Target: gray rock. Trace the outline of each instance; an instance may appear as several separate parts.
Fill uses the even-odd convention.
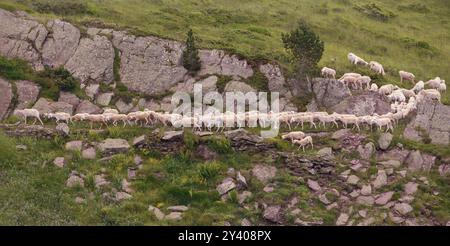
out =
[[[226,178],[222,183],[218,185],[216,189],[221,196],[236,188],[236,185],[232,178]]]
[[[87,100],[83,100],[78,106],[76,109],[76,114],[81,113],[98,114],[102,113],[103,110],[101,108]]]
[[[256,90],[249,85],[243,82],[237,81],[231,81],[226,84],[224,91],[227,92],[241,92],[245,94],[245,93],[252,92],[256,92]]]
[[[276,167],[264,165],[257,164],[259,165],[255,165],[252,170],[252,175],[256,177],[259,181],[265,183],[269,181],[270,179],[274,178],[277,172],[277,171]]]
[[[106,176],[105,174],[101,174],[99,175],[95,175],[94,177],[95,187],[99,189],[103,187],[108,186],[111,184],[106,178]]]
[[[145,143],[146,139],[146,135],[141,135],[141,136],[134,138],[132,144],[134,146],[139,146]]]
[[[97,83],[93,83],[88,85],[85,87],[85,92],[87,96],[91,99],[94,99],[97,94],[99,93],[100,85]]]
[[[132,198],[132,195],[129,194],[125,192],[119,191],[121,192],[117,192],[115,195],[115,200],[118,201],[127,200]]]
[[[362,205],[371,206],[374,204],[374,198],[371,196],[358,196],[356,200],[357,203]]]
[[[120,51],[121,64],[120,69],[121,80],[131,91],[140,92],[151,95],[157,95],[169,89],[178,82],[182,81],[187,71],[180,63],[182,55],[183,45],[177,41],[165,40],[155,37],[137,37],[120,32],[113,31],[113,43]]]
[[[77,49],[72,57],[68,61],[65,66],[67,70],[71,72],[73,76],[79,79],[83,82],[90,80],[93,81],[109,83],[113,81],[114,77],[113,71],[114,55],[114,50],[110,41],[105,36],[96,36],[92,39],[86,38],[81,39]]]
[[[308,179],[307,183],[308,187],[314,191],[316,191],[317,192],[322,190],[322,189],[318,182],[310,179]]]
[[[333,155],[332,148],[328,147],[326,147],[321,149],[317,152],[317,155],[320,157],[332,157]]]
[[[391,143],[393,136],[392,134],[388,133],[382,133],[379,138],[378,140],[378,144],[380,149],[384,150],[388,149],[388,148]]]
[[[353,114],[357,116],[371,115],[375,113],[382,115],[387,113],[391,111],[390,104],[386,101],[384,96],[376,92],[371,92],[367,91],[360,94],[344,98],[343,100],[338,102],[338,104],[331,107],[332,111],[343,114]]]
[[[286,85],[286,81],[279,66],[275,64],[268,63],[266,64],[260,65],[259,68],[260,72],[264,74],[268,81],[268,87],[269,91],[274,92],[279,92],[281,96],[282,95],[288,99],[292,97],[292,95]]]
[[[401,166],[401,165],[400,161],[396,160],[387,160],[389,161],[384,161],[377,163],[385,167],[386,168],[397,168]]]
[[[2,92],[2,96],[0,98],[0,120],[6,117],[9,112],[10,105],[13,97],[12,88],[10,83],[0,77],[0,91]],[[1,11],[0,13],[1,15]]]
[[[196,83],[202,85],[202,89],[203,93],[204,94],[208,93],[206,92],[217,91],[217,83],[218,79],[217,76],[210,76]]]
[[[40,98],[34,105],[32,108],[36,109],[42,114],[47,113],[64,112],[72,115],[73,111],[73,107],[72,105],[65,102],[54,102],[49,100],[45,98]]]
[[[313,91],[316,96],[316,103],[320,106],[327,107],[325,108],[330,108],[337,105],[342,101],[347,98],[351,96],[351,92],[346,85],[336,80],[316,78],[312,80],[313,86]]]
[[[56,157],[53,162],[54,165],[60,168],[64,167],[65,163],[65,158],[63,157]]]
[[[379,195],[375,201],[375,204],[380,205],[384,205],[386,204],[391,200],[394,193],[393,191],[388,191],[390,192],[386,192]]]
[[[167,209],[174,212],[186,212],[189,208],[186,206],[182,205],[179,205],[175,206],[169,206]]]
[[[331,138],[335,140],[338,140],[350,135],[351,135],[351,130],[349,129],[341,129],[336,131],[332,134]]]
[[[211,150],[207,145],[201,144],[196,148],[195,155],[198,157],[204,160],[213,160],[217,158],[217,153]]]
[[[422,169],[422,170],[427,171],[429,172],[435,164],[436,160],[436,157],[428,154],[422,153],[421,155],[423,160]]]
[[[235,79],[240,78],[247,78],[253,75],[253,71],[250,65],[244,60],[240,60],[237,56],[225,54],[225,52],[220,50],[199,50],[199,55],[202,65],[198,75],[217,74],[233,76]]]
[[[420,151],[416,150],[411,152],[410,153],[407,157],[405,161],[408,165],[408,170],[413,171],[420,171],[422,168],[423,163],[423,159],[421,154]]]
[[[264,210],[263,214],[263,218],[269,221],[274,223],[278,223],[281,222],[281,206],[277,205],[273,205],[275,206],[269,206]]]
[[[59,97],[58,102],[64,102],[69,104],[73,106],[73,108],[76,108],[79,104],[81,101],[76,95],[70,92],[67,92],[61,91]]]
[[[336,224],[337,226],[341,226],[345,225],[348,221],[349,217],[349,215],[345,213],[341,213],[337,219]]]
[[[244,191],[238,195],[238,200],[239,204],[242,204],[246,202],[246,200],[252,196],[252,192],[248,191]]]
[[[165,219],[169,220],[173,220],[178,221],[182,219],[182,213],[180,212],[172,212],[170,213],[164,217]]]
[[[412,195],[416,193],[418,189],[418,184],[413,182],[409,182],[405,185],[404,189],[406,194],[408,195]]]
[[[362,159],[369,160],[373,154],[375,150],[375,145],[373,143],[369,142],[370,143],[366,143],[364,146],[360,145],[358,146],[357,150],[359,153]]]
[[[68,60],[72,57],[76,50],[77,49],[80,37],[80,31],[75,27],[71,24],[60,20],[53,20],[47,23],[47,27],[51,30],[51,35],[46,40],[43,46],[42,52],[42,56],[43,64],[55,68],[66,64]]]
[[[119,99],[116,103],[115,105],[119,112],[122,113],[129,113],[134,107],[133,103],[127,103],[125,102],[121,99]]]
[[[98,147],[101,152],[105,154],[110,154],[123,153],[127,152],[130,148],[130,146],[127,141],[128,140],[120,139],[115,139],[107,138],[98,145]]]
[[[163,220],[165,216],[165,214],[158,208],[152,206],[150,206],[154,208],[150,209],[149,207],[149,210],[154,212],[155,217],[159,220]]]
[[[82,149],[83,142],[80,140],[74,140],[76,141],[71,141],[66,143],[65,145],[65,149],[69,151],[81,151]]]
[[[38,85],[30,81],[17,81],[15,82],[16,86],[17,90],[16,89],[18,103],[16,107],[16,109],[20,109],[29,108],[35,103],[39,94],[40,88]],[[5,90],[0,90],[3,91]]]
[[[107,106],[109,105],[111,101],[113,96],[114,96],[114,93],[102,93],[98,95],[96,99],[97,104],[101,105],[102,106]]]
[[[361,189],[361,194],[365,196],[371,195],[372,191],[371,185],[369,184],[365,185],[363,185]]]
[[[62,134],[67,136],[68,135],[69,135],[70,130],[68,125],[65,123],[58,123],[58,124],[55,129]]]
[[[183,136],[183,131],[166,131],[168,132],[164,132],[164,134],[162,138],[160,139],[164,140],[169,141],[182,138]]]
[[[247,188],[247,182],[244,176],[238,171],[236,175],[236,179],[239,185],[245,188],[246,186]]]
[[[349,184],[356,185],[359,181],[360,180],[359,177],[358,177],[354,175],[350,175],[347,180],[348,185]]]
[[[247,219],[245,218],[241,220],[241,226],[252,226],[252,223]]]
[[[81,154],[83,159],[87,159],[92,160],[96,158],[96,152],[95,148],[91,147],[89,148],[88,148],[84,150],[83,150]]]
[[[374,189],[378,189],[382,187],[387,184],[387,175],[385,171],[383,170],[379,170],[376,179],[373,181],[373,185]]]
[[[406,215],[412,211],[413,209],[409,204],[405,203],[396,203],[394,206],[394,210],[402,215]]]
[[[66,186],[70,188],[72,187],[81,186],[79,187],[84,187],[84,179],[81,177],[80,176],[71,174],[67,180],[66,182]]]

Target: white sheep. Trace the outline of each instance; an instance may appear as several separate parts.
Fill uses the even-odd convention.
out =
[[[378,85],[374,83],[372,83],[369,90],[374,92],[378,92]]]
[[[348,88],[352,87],[354,89],[358,87],[357,84],[357,82],[358,78],[350,76],[347,76],[340,80],[342,82],[347,85]]]
[[[415,93],[419,93],[420,91],[424,89],[425,83],[422,81],[418,81],[414,86],[412,89]]]
[[[358,125],[359,120],[357,116],[353,115],[347,115],[342,114],[338,115],[339,120],[343,123],[344,127],[347,128],[348,124],[353,124],[353,128],[357,127],[358,131],[360,130],[359,123]]]
[[[414,91],[415,90],[410,89],[412,90],[405,89],[401,88],[403,89],[399,89],[403,94],[406,98],[414,97],[416,95]]]
[[[364,89],[364,86],[367,90],[371,88],[370,87],[371,78],[368,76],[362,76],[358,78],[357,77],[356,83],[358,87],[359,88]]]
[[[310,144],[312,149],[313,147],[313,141],[311,136],[306,136],[306,137],[300,140],[292,140],[292,142],[294,145],[298,145],[300,149],[302,146],[304,152],[305,150],[305,145],[306,147],[309,143]]]
[[[400,78],[400,82],[403,83],[403,80],[407,80],[413,83],[416,83],[414,82],[415,76],[415,75],[409,72],[404,71],[400,70],[399,73]]]
[[[443,81],[440,85],[438,89],[438,91],[442,91],[440,92],[446,91],[446,87],[445,80],[443,80]]]
[[[402,92],[401,90],[396,90],[391,93],[393,94],[388,95],[388,99],[391,101],[405,102],[406,101],[406,97],[405,96]]]
[[[38,110],[34,109],[25,109],[21,110],[15,110],[13,114],[16,115],[21,115],[24,119],[25,124],[27,124],[27,118],[35,118],[35,121],[33,122],[33,126],[35,124],[38,119],[42,126],[43,124],[43,123],[40,117],[40,114]]]
[[[390,84],[386,84],[388,85],[384,85],[379,88],[378,92],[383,95],[387,95],[392,93],[393,91],[394,90],[399,88],[398,86]]]
[[[440,87],[441,81],[440,77],[436,77],[436,78],[430,80],[426,82],[425,81],[425,85],[427,85],[432,89],[438,89]]]
[[[362,75],[358,73],[354,73],[353,72],[349,73],[346,73],[341,76],[338,80],[340,81],[347,77],[353,77],[358,78],[362,76]]]
[[[103,114],[109,114],[107,113],[115,114],[119,114],[119,111],[115,109],[108,108],[104,108]]]
[[[335,79],[336,73],[337,72],[333,69],[327,67],[323,67],[321,71],[321,75],[326,78],[331,78]]]
[[[63,112],[58,112],[54,113],[48,113],[43,115],[49,119],[54,118],[56,121],[56,123],[60,123],[58,122],[63,121],[68,124],[71,119],[71,115],[67,113]]]
[[[379,63],[375,61],[370,61],[369,66],[370,69],[376,73],[384,76],[385,74],[385,72],[383,66]]]
[[[382,131],[382,127],[385,126],[386,126],[386,132],[390,130],[391,130],[392,133],[393,131],[392,121],[391,118],[385,117],[375,117],[374,119],[373,117],[372,124],[373,124],[378,127],[380,131]]]
[[[107,126],[107,123],[105,115],[99,114],[88,114],[84,119],[90,122],[90,126],[92,130],[93,126],[93,124],[96,123],[100,123],[100,129],[103,124],[106,126]]]
[[[440,92],[435,89],[426,89],[424,90],[423,90],[418,94],[417,99],[418,101],[422,101],[424,98],[428,98],[434,100],[441,101],[441,96]]]
[[[349,53],[347,57],[348,57],[348,59],[352,64],[357,65],[365,65],[365,66],[369,64],[364,60],[353,53]]]

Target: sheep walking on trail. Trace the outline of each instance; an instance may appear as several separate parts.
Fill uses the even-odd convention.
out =
[[[63,112],[57,112],[55,113],[48,113],[43,115],[49,119],[55,118],[57,124],[58,123],[61,121],[64,121],[67,125],[71,119],[71,115],[67,113]]]
[[[281,138],[284,140],[300,140],[306,137],[306,134],[304,132],[300,131],[293,131],[295,132],[290,132],[286,134],[283,134]]]
[[[294,145],[298,145],[300,150],[300,148],[302,148],[304,152],[305,150],[305,146],[310,145],[311,145],[311,148],[313,148],[313,141],[311,136],[306,136],[306,137],[300,140],[292,140],[292,142]]]
[[[335,79],[336,73],[337,72],[333,69],[327,67],[323,67],[321,71],[321,75],[326,78],[331,78]]]
[[[33,122],[33,126],[35,124],[38,119],[42,126],[43,125],[44,125],[40,117],[40,114],[38,110],[34,109],[24,109],[22,110],[16,110],[14,111],[14,115],[19,115],[23,117],[24,119],[25,124],[27,124],[27,118],[35,118],[35,121]]]
[[[409,72],[403,71],[401,70],[400,72],[399,70],[400,82],[403,83],[403,80],[407,80],[413,83],[416,83],[414,82],[415,76],[415,75]]]

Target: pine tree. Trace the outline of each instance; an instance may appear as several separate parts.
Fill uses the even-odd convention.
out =
[[[194,74],[201,69],[201,62],[198,54],[198,50],[195,44],[195,38],[192,30],[189,30],[187,34],[186,47],[184,51],[183,52],[183,65],[190,73]]]

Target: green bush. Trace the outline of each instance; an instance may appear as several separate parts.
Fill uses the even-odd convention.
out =
[[[198,54],[198,50],[195,43],[195,38],[192,30],[189,30],[187,34],[186,47],[184,51],[183,49],[183,66],[192,74],[194,74],[201,69],[201,62]]]
[[[0,131],[0,166],[3,164],[10,163],[13,161],[17,158],[17,151],[15,147],[15,143],[14,140],[5,135],[4,134],[4,133]]]
[[[250,77],[245,80],[245,82],[254,88],[259,91],[268,92],[269,90],[268,85],[268,81],[265,75],[258,70],[256,70],[254,74]]]
[[[52,13],[64,16],[68,15],[87,14],[92,14],[87,5],[87,4],[82,1],[62,0],[55,1],[47,0],[40,0],[36,1],[33,1],[32,7],[38,12],[43,13]]]
[[[45,67],[44,71],[40,72],[40,76],[42,77],[51,79],[57,85],[60,90],[64,91],[68,91],[72,92],[76,89],[79,84],[79,82],[72,76],[70,72],[66,70],[63,66],[61,66],[55,69],[52,69],[48,67]]]
[[[223,154],[229,153],[232,152],[231,142],[226,138],[222,137],[211,137],[211,138],[207,140],[207,146],[211,149],[218,153]]]
[[[232,77],[231,76],[223,75],[216,75],[218,78],[218,80],[216,84],[217,87],[219,92],[222,93],[223,93],[227,83],[231,81],[232,79]]]
[[[215,180],[218,176],[219,175],[221,170],[221,166],[216,162],[209,162],[207,163],[206,163],[198,165],[198,173],[202,182],[209,183],[215,181]]]

